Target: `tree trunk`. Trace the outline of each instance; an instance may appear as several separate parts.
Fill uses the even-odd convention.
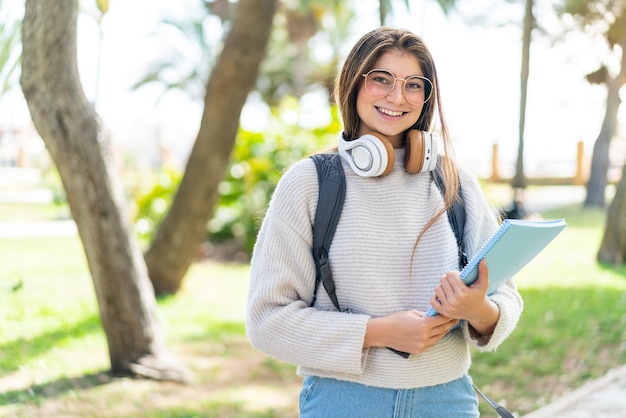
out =
[[[150,277],[157,294],[173,294],[180,288],[184,275],[193,261],[202,242],[207,237],[207,225],[218,197],[217,186],[223,178],[237,134],[240,114],[248,94],[255,84],[260,64],[264,56],[272,25],[277,0],[240,0],[237,4],[231,31],[228,35],[224,47],[208,83],[200,128],[182,180],[171,207],[159,228],[154,240],[145,255]]]
[[[621,178],[618,184],[615,196],[608,210],[608,214],[603,239],[597,257],[598,261],[616,266],[623,266],[626,260],[626,218],[624,215],[626,212],[626,165],[624,165]]]
[[[309,43],[310,39],[318,32],[318,23],[312,10],[303,11],[286,9],[285,14],[287,21],[286,23],[289,40],[296,46],[297,52],[294,68],[296,76],[294,83],[294,95],[299,98],[303,96],[306,90],[310,85],[309,75],[310,76]]]
[[[520,189],[525,189],[527,185],[527,181],[524,170],[524,152],[525,122],[528,86],[530,59],[530,48],[532,31],[535,25],[535,21],[533,13],[533,0],[525,0],[525,10],[523,30],[522,56],[520,78],[520,100],[518,138],[518,149],[515,174],[512,183],[515,193],[514,201],[522,194]],[[515,202],[520,206],[523,202]]]
[[[608,90],[606,110],[600,133],[594,144],[592,158],[590,176],[586,188],[587,195],[583,205],[586,207],[605,207],[605,190],[608,182],[607,175],[610,163],[609,154],[611,140],[615,133],[617,125],[617,117],[620,103],[619,90],[621,85],[610,79],[607,83]]]
[[[34,123],[59,171],[71,211],[79,232],[93,280],[103,327],[107,338],[112,371],[116,373],[134,373],[155,378],[182,380],[187,377],[187,370],[167,351],[156,312],[156,303],[139,246],[134,240],[120,181],[114,167],[109,137],[92,105],[88,101],[81,86],[77,67],[76,42],[78,0],[57,0],[52,8],[47,0],[26,0],[23,24],[23,43],[21,85]]]
[[[587,195],[584,204],[585,207],[605,207],[605,191],[608,180],[607,177],[610,161],[609,157],[610,143],[616,131],[617,127],[618,112],[621,103],[620,94],[620,90],[626,83],[626,38],[623,31],[621,38],[613,44],[610,42],[614,49],[617,44],[621,51],[620,68],[619,72],[615,78],[611,78],[608,70],[604,67],[593,73],[587,76],[588,81],[595,84],[606,84],[608,91],[605,115],[601,129],[593,149],[591,169],[590,176],[587,185]],[[623,28],[623,24],[618,27]]]

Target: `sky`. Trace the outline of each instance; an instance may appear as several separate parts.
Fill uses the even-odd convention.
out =
[[[78,24],[79,69],[86,96],[93,100],[97,97],[97,110],[111,131],[115,146],[131,154],[135,161],[149,163],[155,161],[160,146],[169,147],[183,160],[194,142],[203,105],[179,92],[171,92],[160,98],[161,88],[150,86],[132,92],[129,87],[147,71],[151,62],[175,48],[192,62],[199,62],[199,52],[173,36],[162,38],[153,35],[161,17],[173,18],[201,12],[192,0],[110,0],[110,9],[99,26],[87,13],[81,14]],[[461,162],[484,172],[491,160],[492,144],[499,143],[501,160],[512,164],[517,154],[520,85],[521,24],[501,27],[466,24],[468,15],[478,15],[487,10],[494,16],[521,23],[521,10],[493,8],[494,0],[466,0],[460,3],[462,8],[445,17],[434,1],[412,1],[409,11],[401,0],[394,7],[397,12],[390,24],[410,29],[422,36],[429,47],[437,65],[446,120],[451,130],[457,156]],[[530,171],[562,166],[573,171],[577,141],[584,141],[588,157],[600,129],[604,113],[606,89],[589,85],[583,75],[597,69],[606,47],[581,35],[572,35],[564,42],[552,45],[548,40],[537,37],[532,47],[525,136],[525,162]],[[29,125],[28,110],[18,90],[0,100],[0,125]],[[378,26],[378,0],[356,1],[358,13],[351,38],[346,41],[346,50],[366,31]],[[244,109],[242,125],[262,129],[262,110],[249,103]],[[619,118],[622,131],[626,133],[626,106],[622,106]],[[545,10],[536,10],[548,25],[557,24]],[[18,5],[23,4],[23,0],[12,0]],[[91,0],[83,0],[88,7]]]

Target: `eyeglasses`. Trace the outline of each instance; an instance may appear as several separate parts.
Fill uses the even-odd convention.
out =
[[[385,97],[392,92],[395,86],[396,80],[400,80],[404,82],[404,93],[406,98],[411,104],[418,105],[425,103],[431,98],[433,89],[433,84],[428,78],[421,76],[412,76],[405,79],[397,77],[389,71],[381,69],[374,69],[362,75],[365,79],[365,87],[369,94],[377,98]]]

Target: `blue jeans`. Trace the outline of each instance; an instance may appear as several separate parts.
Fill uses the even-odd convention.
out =
[[[479,417],[478,406],[478,400],[472,386],[472,379],[467,375],[451,382],[434,386],[412,389],[391,389],[368,386],[351,382],[308,375],[304,379],[300,396],[300,418],[475,418]]]

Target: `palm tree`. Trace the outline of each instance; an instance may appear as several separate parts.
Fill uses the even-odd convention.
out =
[[[21,20],[10,17],[11,11],[5,0],[0,0],[0,19],[3,23],[0,27],[0,96],[18,84],[17,73],[19,67],[21,51],[21,42],[20,38],[21,28]]]
[[[145,255],[151,279],[157,294],[174,294],[180,287],[185,274],[207,232],[207,225],[218,197],[217,186],[223,177],[236,136],[241,108],[258,75],[257,66],[265,55],[265,42],[270,33],[276,0],[240,0],[237,4],[238,11],[230,21],[225,21],[231,28],[226,42],[210,76],[205,95],[205,106],[199,133],[187,164],[183,178],[173,200],[171,207],[157,231],[155,237]],[[306,40],[313,36],[313,29],[316,25],[311,20],[311,16],[321,20],[320,9],[314,9],[309,16],[305,13],[295,13],[291,15],[292,22],[308,21],[309,27],[304,35],[292,32],[300,44],[300,50],[306,47]],[[223,7],[219,18],[226,20],[232,15]],[[302,78],[313,76],[303,70]],[[300,51],[298,55],[301,59],[306,55]],[[311,0],[310,5],[322,3]],[[218,3],[212,2],[211,7],[216,7]],[[337,7],[344,7],[335,0]],[[236,28],[241,33],[233,34]],[[223,97],[229,97],[225,103]]]
[[[392,0],[379,0],[379,20],[381,25],[386,25],[388,14],[393,10]],[[444,13],[447,16],[450,11],[456,6],[457,0],[436,0],[441,9]],[[408,11],[410,8],[410,4],[409,0],[404,0],[404,4]]]

